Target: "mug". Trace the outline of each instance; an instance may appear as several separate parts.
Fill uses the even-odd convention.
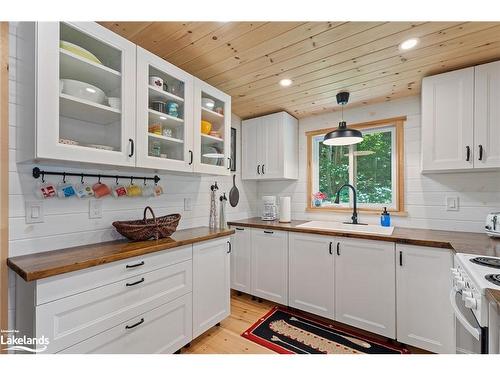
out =
[[[155,196],[155,187],[153,186],[144,186],[142,190],[142,196],[147,197],[151,197]]]
[[[113,194],[115,198],[118,198],[123,197],[127,195],[127,190],[125,186],[123,185],[116,185],[113,189]]]
[[[57,194],[59,198],[67,198],[76,195],[76,193],[75,189],[72,184],[68,183],[60,183],[57,187]]]
[[[142,194],[142,189],[139,185],[135,185],[131,184],[126,188],[128,196],[133,197],[141,196]]]
[[[104,183],[100,183],[98,182],[92,186],[93,191],[96,198],[100,198],[109,195],[111,192],[110,188],[105,184]]]
[[[91,185],[86,183],[81,183],[83,184],[78,185],[76,189],[76,194],[78,198],[88,198],[94,196],[94,192]]]
[[[155,76],[150,76],[149,79],[149,83],[150,85],[155,87],[159,89],[163,89],[163,86],[164,82],[162,78]]]
[[[41,183],[35,190],[35,195],[39,198],[46,199],[55,197],[57,194],[56,188],[54,184],[48,183]]]
[[[155,185],[154,188],[154,196],[158,197],[159,196],[163,194],[163,188],[159,185]]]

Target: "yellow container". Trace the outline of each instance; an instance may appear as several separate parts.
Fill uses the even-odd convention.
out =
[[[208,135],[210,132],[212,128],[212,124],[210,122],[203,120],[201,120],[201,133],[206,134]]]

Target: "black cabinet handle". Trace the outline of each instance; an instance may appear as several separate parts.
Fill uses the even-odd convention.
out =
[[[190,158],[189,165],[192,165],[193,161],[193,151],[191,150],[189,150]]]
[[[471,151],[470,146],[466,146],[466,161],[470,161],[470,153]]]
[[[483,158],[483,146],[481,145],[479,145],[479,158],[477,158],[481,161]]]
[[[257,172],[260,176],[261,173],[260,172],[260,165],[258,165],[257,168]]]
[[[337,255],[340,256],[340,242],[337,242],[336,251]]]
[[[129,139],[129,141],[131,149],[129,156],[130,157],[132,157],[134,154],[134,143],[133,139]]]
[[[232,249],[232,245],[230,241],[227,241],[228,246],[228,250],[227,253],[231,253]]]
[[[244,231],[244,228],[242,228],[236,227],[235,230],[242,231]]]
[[[265,165],[263,163],[262,168],[262,174],[265,174],[265,170],[264,169]]]
[[[136,285],[141,283],[145,281],[145,279],[144,278],[140,278],[142,279],[132,283],[126,283],[127,288],[128,287]]]
[[[265,231],[264,229],[264,233],[268,234],[272,234],[275,232],[271,231]]]
[[[230,170],[232,165],[232,163],[231,158],[228,158],[228,165],[227,169]]]
[[[329,245],[329,254],[332,255],[333,254],[332,249],[333,242],[330,242]]]
[[[145,264],[144,261],[140,261],[142,262],[136,264],[130,265],[129,266],[127,263],[126,268],[133,268],[141,266]]]
[[[399,260],[400,266],[403,266],[403,254],[401,250],[399,253]]]
[[[130,326],[128,325],[124,328],[128,329],[131,329],[136,327],[142,324],[143,322],[144,324],[144,318],[140,318],[142,319],[138,322]]]

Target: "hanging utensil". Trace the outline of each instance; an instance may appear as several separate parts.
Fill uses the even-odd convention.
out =
[[[239,201],[239,191],[235,183],[236,174],[234,174],[233,177],[233,186],[230,191],[229,194],[229,200],[231,207],[236,207]]]

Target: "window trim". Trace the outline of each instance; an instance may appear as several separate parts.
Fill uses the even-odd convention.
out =
[[[396,172],[396,185],[397,187],[395,208],[389,210],[393,215],[400,216],[406,216],[404,195],[404,124],[407,118],[408,117],[404,116],[347,125],[351,128],[360,130],[365,129],[376,129],[390,126],[394,126],[395,130],[396,146],[396,159],[397,163]],[[306,211],[315,212],[348,212],[352,211],[352,207],[316,207],[312,205],[312,171],[314,139],[317,135],[326,134],[336,128],[324,128],[305,132],[307,139],[307,188]],[[380,208],[370,208],[359,206],[357,211],[372,214],[380,214]]]

